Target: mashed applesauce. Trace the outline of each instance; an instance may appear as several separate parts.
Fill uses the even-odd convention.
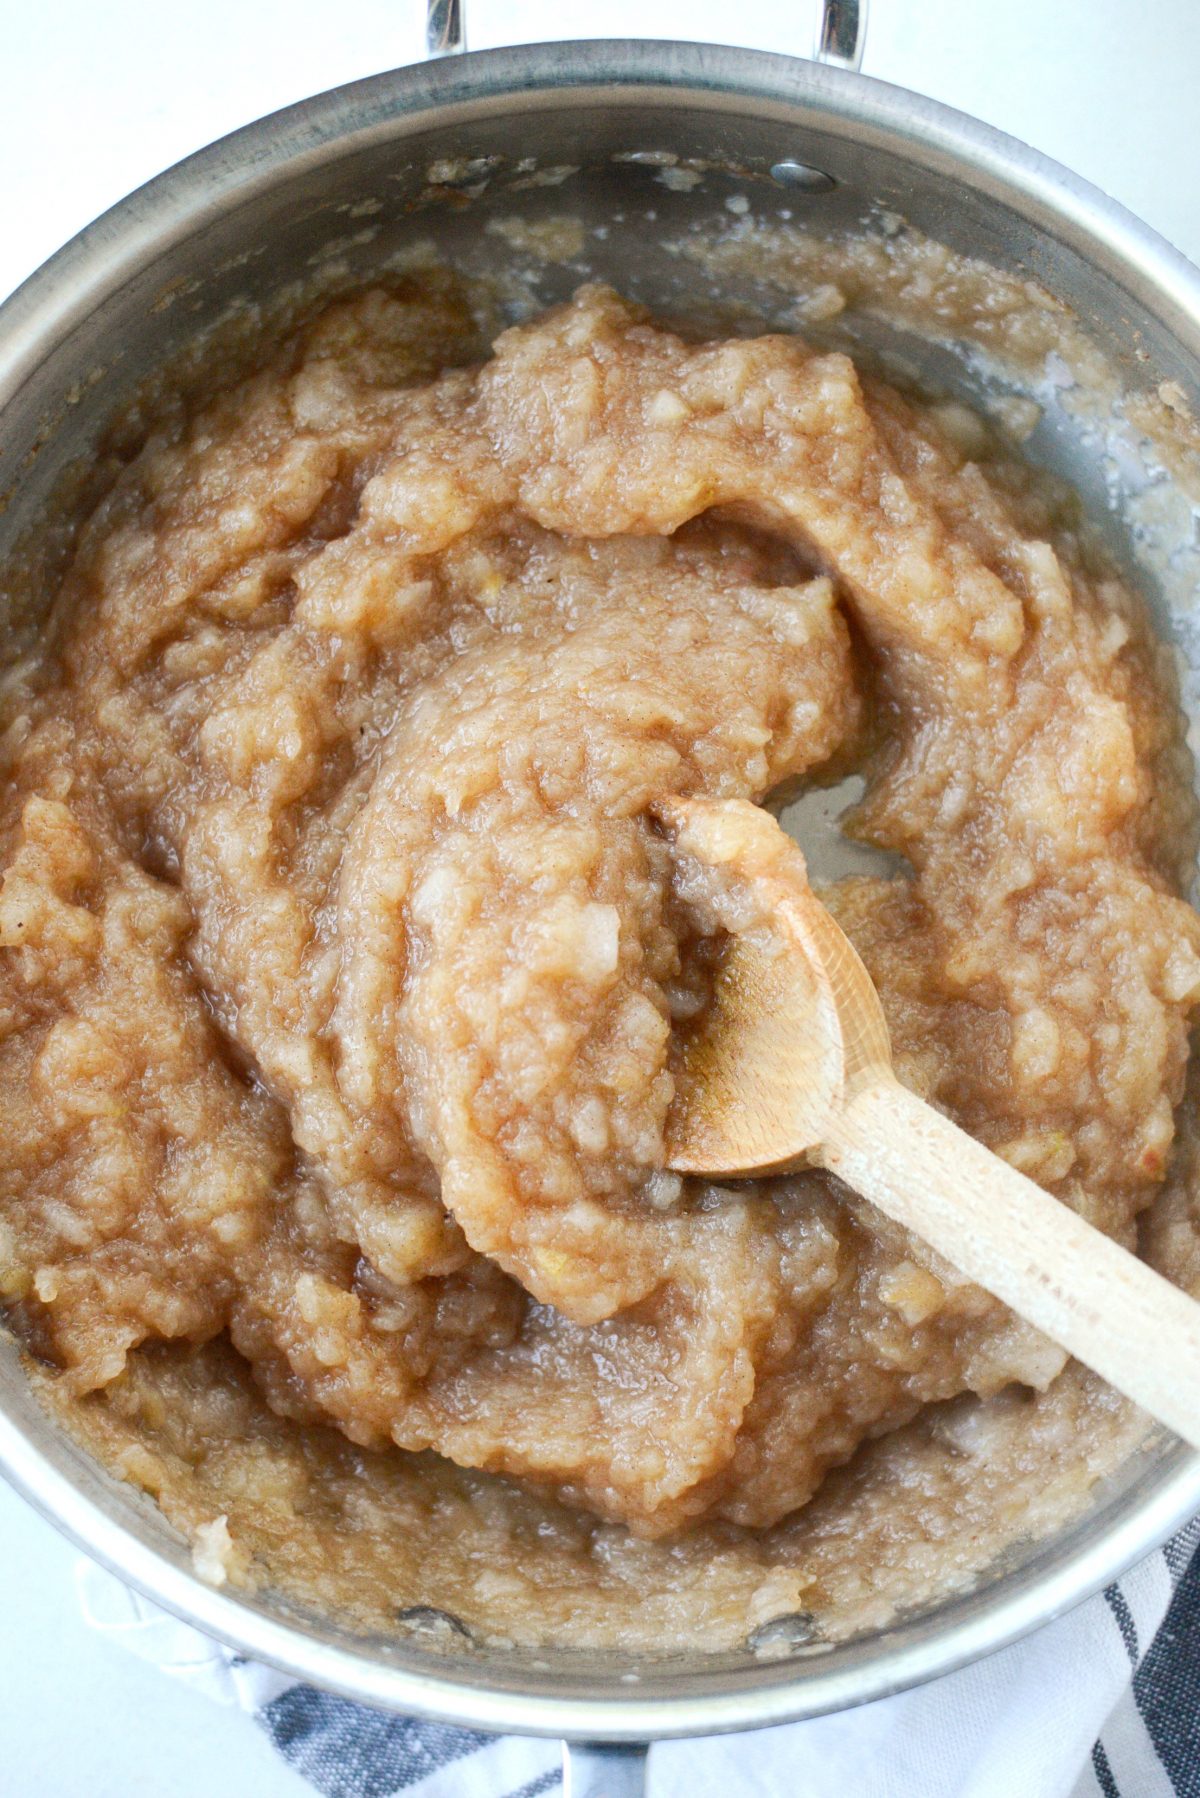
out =
[[[869,1562],[911,1598],[967,1576],[990,1541],[1044,1525],[1102,1466],[1086,1444],[1137,1437],[1118,1403],[1057,1350],[830,1179],[815,1174],[733,1191],[665,1171],[672,1029],[704,1003],[696,923],[648,808],[675,792],[776,801],[803,783],[865,773],[855,832],[903,860],[896,878],[841,881],[824,892],[880,987],[901,1078],[1094,1223],[1131,1245],[1166,1175],[1200,977],[1200,922],[1178,895],[1195,850],[1194,800],[1168,663],[1132,594],[1080,536],[1074,501],[962,426],[786,335],[688,344],[600,287],[501,337],[478,366],[470,313],[452,279],[430,276],[336,303],[280,345],[272,363],[150,438],[81,534],[41,656],[17,672],[5,700],[0,986],[0,1294],[57,1410],[194,1535],[204,1570],[311,1596],[375,1620],[424,1603],[516,1640],[734,1642],[777,1615],[871,1609]]]

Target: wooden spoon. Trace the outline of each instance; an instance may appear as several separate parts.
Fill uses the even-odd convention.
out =
[[[654,808],[679,854],[716,871],[738,894],[740,921],[719,964],[711,1006],[684,1040],[678,1090],[669,1121],[669,1164],[680,1173],[737,1177],[819,1165],[838,1177],[1193,1446],[1200,1447],[1200,1305],[906,1089],[893,1074],[887,1027],[874,985],[852,945],[808,885],[803,856],[768,813],[746,802],[673,799]]]

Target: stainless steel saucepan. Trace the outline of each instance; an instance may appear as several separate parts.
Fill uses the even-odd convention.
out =
[[[435,239],[451,258],[477,270],[518,253],[484,226],[498,214],[576,214],[586,229],[588,271],[668,313],[683,311],[700,283],[707,303],[740,297],[668,250],[681,234],[746,211],[835,231],[883,208],[952,247],[1044,282],[1103,346],[1126,388],[1194,402],[1200,392],[1200,274],[1113,201],[1021,144],[928,100],[855,74],[860,8],[831,0],[824,9],[821,62],[673,42],[578,42],[446,57],[324,94],[231,135],[148,184],[74,239],[0,309],[0,556],[38,521],[67,468],[85,454],[126,397],[191,334],[321,267],[364,275],[418,238]],[[1200,1457],[1155,1439],[1099,1491],[1075,1526],[1011,1556],[972,1592],[823,1653],[765,1662],[747,1654],[627,1661],[479,1648],[447,1659],[415,1642],[364,1638],[335,1620],[302,1615],[271,1598],[213,1589],[194,1576],[188,1550],[147,1500],[106,1476],[50,1423],[31,1397],[14,1345],[0,1341],[0,1468],[28,1499],[90,1554],[169,1610],[247,1654],[365,1703],[491,1730],[532,1732],[595,1745],[571,1766],[574,1792],[636,1790],[640,1755],[612,1745],[782,1723],[876,1699],[987,1654],[1077,1603],[1159,1544],[1200,1505]],[[1035,437],[1032,452],[1065,470],[1099,506],[1114,497],[1112,459],[1091,420],[1066,410]],[[1176,544],[1162,544],[1161,622],[1183,651],[1189,704],[1200,690],[1200,642],[1177,576],[1200,539],[1182,507]],[[564,298],[581,271],[546,262],[518,270],[533,299]],[[971,394],[980,380],[976,359],[939,351],[939,382]],[[437,50],[462,42],[455,0],[439,0],[430,27]],[[699,178],[661,178],[682,160]]]

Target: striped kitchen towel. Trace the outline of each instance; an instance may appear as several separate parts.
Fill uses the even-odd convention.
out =
[[[859,1798],[1200,1798],[1200,1524],[1199,1520],[1104,1593],[1007,1650],[927,1686],[839,1715],[751,1734],[657,1744],[649,1754],[649,1798]],[[286,1761],[327,1798],[530,1798],[560,1789],[558,1746],[528,1738],[502,1737],[387,1715],[314,1690],[230,1653],[159,1611],[92,1564],[80,1561],[80,1594],[88,1620],[121,1644],[217,1699],[252,1711]]]

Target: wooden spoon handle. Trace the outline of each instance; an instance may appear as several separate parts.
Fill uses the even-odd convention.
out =
[[[819,1155],[822,1164],[896,1221],[908,1227],[969,1278],[989,1291],[1194,1447],[1200,1448],[1200,1305],[888,1076],[864,1087],[831,1122]]]

